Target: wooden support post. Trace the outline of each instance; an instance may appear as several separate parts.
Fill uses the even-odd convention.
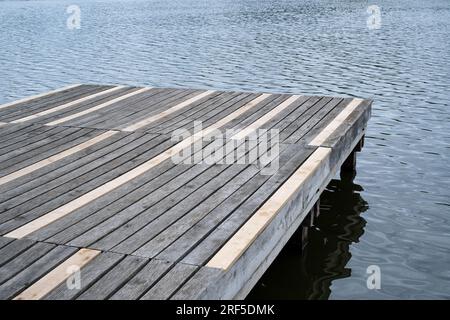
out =
[[[356,172],[356,153],[361,151],[364,145],[364,136],[362,136],[362,137],[348,157],[344,162],[341,167],[341,172]]]
[[[363,135],[361,139],[356,146],[354,150],[354,151],[359,152],[361,152],[363,147],[364,147],[364,142],[365,136]]]
[[[301,247],[302,251],[304,250],[308,242],[308,233],[309,227],[307,226],[303,226],[302,224],[301,229],[302,227],[301,234]]]
[[[320,212],[320,200],[318,200],[313,206],[308,214],[303,221],[301,225],[301,246],[302,250],[305,248],[308,242],[308,235],[309,229],[313,227],[315,223],[315,219],[319,216]]]
[[[352,151],[348,157],[344,162],[341,167],[341,172],[355,172],[356,170],[356,152],[354,151]]]
[[[320,213],[320,197],[315,204],[313,208],[315,218],[317,219],[319,217]]]

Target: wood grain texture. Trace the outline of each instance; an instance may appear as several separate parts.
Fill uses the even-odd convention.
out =
[[[243,299],[272,262],[318,200],[321,193],[364,134],[371,112],[371,101],[362,99],[184,89],[145,88],[114,86],[81,85],[11,103],[0,109],[0,236],[0,253],[0,299]],[[71,290],[65,283],[69,276],[65,271],[68,265],[76,263],[82,268],[81,287]],[[268,141],[266,151],[261,136],[252,134],[261,129],[278,130],[279,134]],[[216,162],[191,162],[216,153],[226,145],[225,153],[216,155]],[[181,128],[191,135],[171,140],[172,133]],[[194,121],[202,121],[202,129],[194,133]],[[173,162],[172,156],[182,154],[184,162]],[[262,173],[270,164],[277,170]],[[186,152],[196,146],[194,158]],[[263,153],[250,155],[250,150],[259,150]],[[229,136],[224,135],[227,129],[235,132]]]
[[[73,84],[68,86],[51,91],[23,98],[19,100],[14,101],[0,105],[0,109],[2,109],[18,104],[42,97],[57,93],[66,90],[81,86],[81,84]]]
[[[121,88],[123,88],[123,86],[117,86],[117,87],[103,91],[69,102],[56,107],[39,112],[16,120],[11,121],[11,123],[20,123],[36,119],[43,116],[49,115],[49,114],[57,112],[70,107],[90,100],[100,96],[106,95],[112,92],[116,91]]]
[[[148,118],[142,120],[132,125],[126,127],[121,131],[134,131],[148,125],[169,115],[184,108],[197,101],[206,97],[216,91],[209,90],[189,99],[174,106],[162,112]]]
[[[76,266],[80,268],[88,263],[100,253],[100,251],[98,251],[87,249],[80,249],[80,250],[57,267],[21,293],[13,299],[16,300],[37,300],[43,297],[51,291],[57,286],[64,281],[72,274],[68,272],[72,266]]]
[[[47,123],[46,124],[46,125],[51,126],[61,124],[88,114],[94,112],[118,102],[149,90],[152,88],[143,88],[127,94],[103,103],[94,107],[66,117]]]
[[[38,170],[48,165],[65,158],[73,154],[81,151],[92,146],[97,143],[109,138],[118,133],[115,131],[108,131],[94,138],[80,144],[74,147],[68,149],[58,154],[52,156],[43,160],[37,162],[24,168],[7,175],[0,178],[0,185],[7,183],[13,180],[23,176],[29,174],[34,171]]]

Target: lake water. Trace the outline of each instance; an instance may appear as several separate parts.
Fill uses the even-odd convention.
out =
[[[333,180],[322,199],[322,215],[306,252],[301,256],[294,242],[288,245],[252,292],[249,298],[367,299],[388,298],[450,298],[450,4],[449,0],[407,1],[329,1],[260,0],[98,1],[0,1],[0,103],[73,83],[111,83],[158,86],[207,88],[365,97],[375,101],[363,152],[358,157],[358,176]],[[367,269],[371,265],[379,266],[381,273],[381,290],[369,290],[366,285]],[[81,10],[81,29],[68,30],[66,7],[77,4]],[[382,20],[367,24],[369,5],[379,5]]]

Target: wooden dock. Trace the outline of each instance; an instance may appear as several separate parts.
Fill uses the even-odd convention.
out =
[[[75,85],[0,106],[0,299],[229,299],[244,298],[293,234],[315,209],[322,191],[347,159],[346,165],[353,163],[355,151],[359,150],[371,112],[371,100],[295,95],[90,85]],[[258,154],[256,162],[243,161],[251,148],[260,148],[258,136],[262,129],[275,129],[278,134],[269,161],[257,163],[270,152]],[[193,149],[191,155],[213,154],[219,141],[233,146],[221,155],[216,153],[215,162],[174,162],[173,156]],[[183,128],[193,135],[177,140],[172,137]],[[276,162],[276,170],[268,174],[261,172]],[[201,121],[202,129],[194,132],[196,121]],[[236,152],[242,144],[248,147],[244,153]],[[234,129],[234,136],[224,134],[226,129]],[[230,153],[235,163],[225,161]],[[191,148],[201,142],[200,149]]]

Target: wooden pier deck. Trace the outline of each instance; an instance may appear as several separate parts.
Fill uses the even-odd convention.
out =
[[[223,299],[244,298],[318,201],[321,192],[363,138],[371,110],[371,100],[295,95],[90,85],[74,85],[69,87],[2,105],[0,111],[0,299]],[[251,150],[261,147],[261,129],[276,129],[279,135],[270,136],[271,148],[264,153],[259,153],[253,162],[247,161]],[[196,155],[215,154],[215,162],[175,162],[173,156],[177,154],[192,160]],[[173,140],[173,134],[187,128],[192,135]],[[222,154],[215,151],[220,143],[230,145]],[[194,121],[201,121],[202,129],[195,132]],[[235,131],[231,137],[224,133],[228,128]],[[262,172],[272,165],[277,170]],[[186,150],[193,150],[190,159]],[[236,161],[230,164],[229,155]]]

